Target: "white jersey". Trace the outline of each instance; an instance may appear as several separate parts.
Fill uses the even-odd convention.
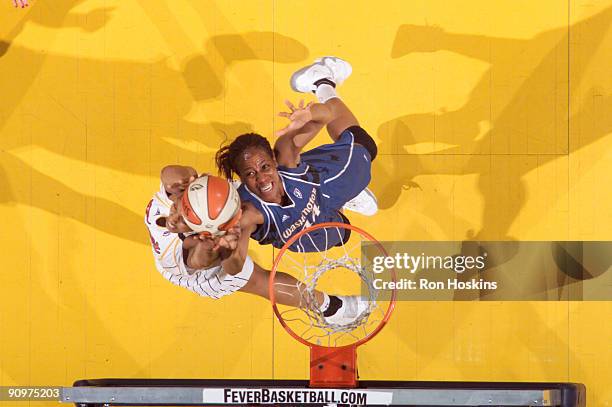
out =
[[[253,271],[253,263],[251,258],[247,256],[242,271],[235,275],[227,274],[220,265],[205,269],[191,269],[185,264],[182,240],[180,234],[172,233],[165,227],[165,223],[162,219],[169,215],[172,204],[162,184],[159,191],[154,194],[146,209],[144,220],[149,232],[152,249],[156,267],[163,277],[174,284],[188,289],[199,295],[217,299],[241,289],[248,281]]]

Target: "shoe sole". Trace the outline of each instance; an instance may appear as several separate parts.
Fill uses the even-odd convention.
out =
[[[364,190],[365,190],[367,195],[371,197],[377,206],[378,206],[378,202],[376,196],[370,189],[366,187]]]
[[[346,80],[352,73],[352,66],[346,61],[340,58],[332,56],[326,56],[319,58],[315,59],[314,63],[306,66],[293,73],[290,79],[290,85],[291,89],[297,92],[302,93],[307,93],[312,92],[312,88],[304,91],[298,89],[298,83],[297,85],[298,78],[308,70],[316,65],[328,66],[325,63],[326,60],[330,60],[336,63],[342,63],[348,66],[348,73],[344,79],[337,84],[340,84]]]
[[[316,60],[315,62],[319,63],[327,67],[326,60],[330,60],[335,63],[337,64],[341,63],[348,67],[347,70],[348,72],[344,78],[340,81],[335,81],[338,86],[340,85],[347,79],[351,76],[352,72],[352,66],[350,63],[343,59],[338,57],[332,56],[326,56]],[[333,69],[332,72],[333,74]]]
[[[358,210],[358,209],[346,204],[342,208],[365,216],[371,216],[375,215],[378,211],[379,210],[378,203],[376,196],[370,189],[366,187],[364,191],[374,202],[375,209],[371,211],[366,212],[362,210]]]
[[[290,85],[291,89],[297,92],[302,93],[308,93],[312,91],[311,89],[304,91],[298,89],[297,82],[298,78],[308,70],[314,66],[317,65],[321,65],[317,62],[314,63],[306,66],[293,73],[293,74],[290,79]]]

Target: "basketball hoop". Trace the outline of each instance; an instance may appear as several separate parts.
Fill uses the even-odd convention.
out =
[[[271,273],[269,284],[270,299],[275,313],[280,323],[291,336],[310,348],[310,387],[357,387],[356,348],[370,340],[379,333],[388,321],[395,306],[396,292],[392,291],[389,299],[381,299],[373,284],[374,274],[362,264],[361,251],[363,243],[374,246],[380,255],[387,256],[384,247],[368,233],[352,225],[340,223],[322,223],[302,230],[287,241],[276,257]],[[350,322],[338,323],[330,322],[320,310],[315,298],[317,291],[323,291],[331,295],[354,295],[359,291],[361,311]],[[291,274],[300,281],[297,287],[300,294],[300,307],[289,307],[277,304],[275,290],[279,284],[275,280],[277,271]],[[289,251],[288,247],[302,239],[309,239],[309,235],[316,231],[318,237],[333,238],[341,237],[342,242],[331,248],[312,253],[298,253]],[[336,290],[345,288],[350,291],[342,293]],[[395,281],[395,273],[391,270],[391,279]],[[335,276],[330,276],[330,271],[334,271]]]

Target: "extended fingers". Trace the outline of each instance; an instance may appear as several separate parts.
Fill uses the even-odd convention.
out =
[[[287,100],[285,100],[285,103],[287,107],[291,110],[291,112],[295,111],[295,107],[291,101]]]

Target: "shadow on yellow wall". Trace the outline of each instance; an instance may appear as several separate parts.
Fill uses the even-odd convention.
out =
[[[82,164],[90,164],[132,174],[158,175],[148,167],[157,155],[170,162],[193,152],[167,140],[165,136],[179,134],[182,139],[195,140],[215,151],[224,140],[251,130],[251,125],[240,121],[221,122],[217,121],[194,122],[184,119],[196,104],[219,99],[223,96],[226,71],[238,61],[259,60],[285,63],[302,61],[309,53],[305,46],[291,38],[273,32],[251,32],[214,36],[205,42],[202,53],[188,56],[179,71],[171,69],[165,59],[147,63],[79,58],[36,51],[12,43],[27,22],[60,29],[76,27],[89,31],[99,30],[112,15],[112,9],[103,8],[84,14],[71,11],[82,2],[60,0],[52,3],[37,3],[0,43],[0,73],[0,88],[4,89],[0,103],[0,128],[5,128],[6,122],[29,92],[36,92],[37,105],[23,106],[20,114],[47,125],[40,133],[31,128],[2,141],[0,169],[0,203],[30,206],[86,224],[96,230],[143,245],[149,245],[143,221],[146,200],[142,204],[142,214],[129,209],[120,199],[110,200],[69,187],[69,179],[56,179],[37,169],[18,154],[35,146]],[[45,262],[51,245],[70,247],[64,236],[61,242],[49,242],[38,239],[25,221],[22,228],[11,232],[16,236],[33,235],[24,264],[19,282],[27,281],[26,296],[35,296],[35,309],[59,309],[66,317],[50,330],[63,336],[64,341],[50,341],[35,323],[13,331],[3,354],[3,373],[18,383],[27,383],[33,376],[31,366],[41,360],[30,349],[40,349],[51,360],[59,354],[71,377],[84,376],[88,358],[93,358],[99,366],[110,366],[119,374],[146,377],[157,361],[144,366],[128,351],[116,332],[100,316],[100,309],[92,305],[91,297],[96,295],[77,281],[77,275],[90,272],[91,264],[70,265],[56,276],[49,276],[46,270],[31,266]],[[125,153],[121,138],[140,137],[143,130],[147,137],[142,150]],[[173,343],[160,353],[156,360],[177,360],[176,351],[181,348],[183,338],[177,336]],[[49,278],[58,280],[50,286],[60,286],[61,301],[48,295]],[[31,313],[17,301],[15,315]],[[48,369],[37,367],[34,377],[43,377]],[[65,310],[65,304],[78,304],[78,309]],[[46,75],[43,86],[36,83],[41,75]],[[63,256],[61,264],[70,263],[71,256]],[[76,243],[69,249],[77,253],[80,248]],[[152,100],[155,105],[152,110],[146,101]],[[128,188],[118,180],[117,188]],[[67,333],[74,325],[80,329]],[[153,269],[152,260],[145,268]],[[25,287],[20,282],[17,293]],[[114,313],[116,307],[104,311]],[[115,92],[117,88],[131,91]],[[73,351],[63,356],[67,348]]]
[[[252,130],[251,125],[243,122],[195,122],[184,119],[195,104],[222,98],[226,72],[236,61],[259,60],[287,63],[302,61],[308,54],[308,50],[296,40],[273,32],[248,32],[240,34],[214,36],[205,43],[204,53],[188,56],[180,72],[172,70],[163,59],[150,64],[122,61],[79,59],[37,52],[4,41],[0,42],[0,71],[20,74],[1,75],[0,86],[4,90],[0,108],[5,114],[0,117],[0,128],[32,86],[44,65],[65,67],[65,76],[54,78],[58,87],[40,94],[40,100],[51,104],[51,108],[38,112],[35,106],[27,107],[28,113],[51,124],[44,135],[27,138],[17,137],[3,142],[5,149],[17,149],[34,145],[69,158],[133,174],[150,175],[149,163],[141,159],[143,151],[135,151],[133,157],[122,156],[120,138],[148,133],[148,145],[143,146],[144,151],[154,149],[170,163],[191,152],[163,137],[169,135],[197,141],[215,151],[223,141]],[[31,205],[52,213],[71,218],[112,235],[143,244],[148,242],[142,223],[142,215],[107,199],[83,194],[31,167],[15,155],[6,152],[0,174],[4,202]],[[60,1],[52,7],[33,8],[8,37],[14,38],[29,19],[45,26],[66,28],[74,25],[89,30],[102,28],[101,21],[108,17],[111,9],[98,9],[84,16],[69,11],[79,3]],[[95,221],[82,211],[63,211],[53,204],[58,196],[73,202],[94,203],[100,219],[120,219],[120,222]],[[81,118],[88,116],[86,111],[72,112],[63,101],[81,98],[97,109],[86,124]],[[136,129],[133,134],[117,134],[116,127]],[[146,101],[156,94],[163,95],[152,103],[157,106],[151,109]],[[57,118],[67,113],[75,122],[64,123]],[[87,90],[87,96],[79,95],[73,84],[78,78],[78,88]],[[118,87],[134,88],[133,92],[113,92]],[[28,185],[38,185],[37,195],[32,195]],[[24,185],[10,185],[17,180]],[[175,95],[171,100],[166,99],[168,95]],[[212,158],[213,153],[203,152]],[[83,23],[93,18],[95,22]]]
[[[490,63],[491,67],[472,91],[468,102],[458,110],[402,116],[382,124],[377,133],[383,144],[396,148],[388,159],[394,162],[389,166],[382,166],[380,161],[375,165],[373,181],[381,209],[390,208],[396,203],[402,190],[420,187],[413,179],[424,174],[479,174],[479,188],[484,200],[481,229],[467,238],[482,239],[507,239],[509,230],[527,199],[523,176],[534,169],[560,157],[565,156],[600,139],[612,130],[612,121],[609,114],[612,100],[593,89],[584,100],[574,100],[590,58],[599,47],[612,45],[602,43],[612,21],[612,6],[603,11],[574,25],[545,32],[527,40],[449,33],[437,27],[404,25],[399,28],[391,52],[393,59],[418,52],[449,51]],[[443,159],[437,160],[435,171],[417,157],[418,166],[409,168],[401,160],[401,156],[407,154],[404,147],[427,141],[455,145],[431,154],[441,156],[449,156],[446,165]],[[583,133],[578,141],[568,135],[572,124],[586,119],[600,123],[596,131]],[[572,33],[580,33],[577,37],[587,39],[580,42],[579,53],[573,53],[571,47]],[[500,185],[492,173],[496,165],[507,176],[505,185]],[[460,171],[456,169],[452,156],[469,155]],[[512,165],[513,156],[524,156],[519,165]],[[483,160],[483,156],[496,156],[496,162]],[[483,122],[488,129],[483,133]],[[569,97],[572,105],[568,106]]]

